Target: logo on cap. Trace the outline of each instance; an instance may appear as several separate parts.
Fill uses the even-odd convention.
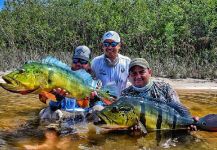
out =
[[[110,37],[114,35],[115,34],[113,34],[110,32],[109,31],[106,35],[106,37]]]
[[[76,55],[81,55],[82,52],[84,55],[85,51],[84,53],[83,49],[79,49],[76,51]]]

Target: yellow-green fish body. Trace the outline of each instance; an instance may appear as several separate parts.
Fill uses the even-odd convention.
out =
[[[148,131],[159,130],[166,130],[187,129],[189,125],[194,125],[203,129],[213,131],[217,131],[217,114],[210,114],[202,118],[197,122],[193,120],[187,108],[183,106],[183,105],[179,103],[173,102],[168,103],[162,102],[158,99],[151,98],[133,97],[122,97],[112,104],[108,106],[101,111],[97,113],[99,120],[95,121],[95,125],[101,126],[102,128],[113,129],[127,129],[135,125],[140,125]]]
[[[92,79],[91,75],[84,70],[73,71],[68,67],[60,67],[61,65],[56,64],[56,61],[54,57],[55,62],[53,65],[52,61],[38,62],[31,62],[24,64],[21,68],[14,71],[2,77],[6,82],[7,83],[0,83],[0,86],[9,91],[16,93],[27,94],[29,93],[38,94],[44,91],[50,92],[52,89],[59,88],[65,89],[69,94],[67,97],[72,97],[78,99],[83,99],[89,96],[91,91],[93,91],[98,81]],[[98,91],[103,97],[107,97],[109,96],[106,92],[102,91]],[[53,57],[52,59],[49,60],[53,60]]]

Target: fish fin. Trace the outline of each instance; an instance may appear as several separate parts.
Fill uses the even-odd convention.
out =
[[[191,115],[188,109],[189,108],[187,108],[182,104],[178,102],[170,101],[172,102],[164,102],[166,101],[159,99],[161,98],[155,98],[147,96],[148,97],[144,97],[144,99],[150,101],[159,103],[161,106],[168,106],[174,109],[175,110],[183,117],[191,118]]]
[[[137,119],[138,123],[137,123],[141,130],[143,134],[147,134],[148,133],[146,128],[139,119]]]
[[[56,96],[53,94],[46,91],[43,91],[39,94],[42,96],[46,97],[46,98],[51,100],[56,101]]]
[[[89,74],[86,70],[82,69],[78,69],[80,70],[72,71],[78,78],[81,78],[84,83],[85,84],[91,87],[92,87],[93,82],[95,82],[92,77],[91,74]]]
[[[109,99],[103,98],[101,98],[102,102],[103,102],[107,105],[109,105],[113,103],[113,101]]]
[[[117,86],[115,82],[110,82],[106,84],[102,89],[103,91],[108,92],[109,95],[116,98],[118,97],[118,90]]]
[[[85,99],[77,99],[76,101],[78,105],[82,108],[86,108],[89,107],[89,99],[87,98],[83,98]]]
[[[71,68],[66,64],[56,58],[52,56],[48,56],[44,58],[40,61],[43,63],[57,66],[67,70],[71,70]]]
[[[59,67],[67,70],[73,72],[73,75],[74,73],[77,77],[82,79],[84,84],[88,84],[87,85],[92,87],[95,88],[95,86],[96,86],[98,82],[97,80],[93,80],[91,75],[83,69],[80,69],[76,71],[72,71],[70,67],[66,64],[56,58],[52,56],[49,56],[45,57],[43,60],[42,58],[42,63],[58,66]]]
[[[167,105],[171,107],[175,110],[183,117],[191,118],[191,115],[189,111],[185,106],[180,103],[176,102],[170,102],[165,105]]]

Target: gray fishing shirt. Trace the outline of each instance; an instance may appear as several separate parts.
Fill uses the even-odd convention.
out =
[[[127,88],[121,92],[121,96],[129,96],[144,97],[148,97],[157,98],[159,100],[167,103],[168,102],[176,102],[180,103],[179,97],[178,96],[175,90],[173,90],[171,86],[167,83],[160,81],[153,81],[151,80],[148,85],[142,88],[137,88],[133,86],[132,85]]]
[[[127,80],[128,76],[128,72],[130,60],[131,59],[127,57],[120,54],[119,53],[115,63],[114,64],[110,64],[109,60],[105,56],[104,54],[94,58],[92,61],[91,66],[93,73],[96,78],[102,81],[102,86],[105,87],[112,84],[115,89],[115,93],[111,95],[113,95],[119,97],[122,90],[126,88]]]

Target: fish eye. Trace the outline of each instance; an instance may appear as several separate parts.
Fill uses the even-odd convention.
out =
[[[129,107],[122,107],[118,110],[123,111],[130,111],[132,109]]]
[[[205,126],[206,126],[206,122],[202,122],[202,125]]]
[[[117,106],[113,106],[111,111],[114,113],[117,112],[119,112],[119,110]]]
[[[20,73],[24,73],[26,71],[24,69],[20,69],[19,72]]]

